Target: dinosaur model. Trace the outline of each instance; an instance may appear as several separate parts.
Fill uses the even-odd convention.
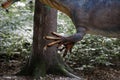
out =
[[[65,37],[58,34],[54,32],[52,32],[53,36],[47,36],[44,38],[48,40],[52,40],[54,41],[48,44],[47,43],[47,47],[50,47],[56,44],[58,44],[58,47],[62,45],[64,45],[63,49],[65,50],[64,56],[66,55],[69,50],[71,53],[72,48],[74,44],[82,39],[86,33],[98,35],[108,36],[109,37],[120,38],[120,0],[38,0],[42,3],[50,6],[58,10],[59,10],[64,13],[70,17],[72,21],[75,26],[76,30],[76,33],[68,37]],[[7,2],[2,5],[5,8],[7,8],[9,5],[10,4],[20,0],[8,0]]]

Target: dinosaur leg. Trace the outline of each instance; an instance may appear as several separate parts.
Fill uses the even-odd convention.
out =
[[[66,57],[67,52],[71,52],[74,45],[74,44],[82,39],[86,32],[85,28],[81,27],[79,28],[77,28],[77,33],[71,36],[67,37],[62,36],[57,33],[53,32],[52,33],[53,36],[45,36],[46,41],[47,40],[51,40],[54,41],[46,45],[44,49],[47,49],[45,48],[50,47],[57,44],[58,48],[61,46],[63,46],[62,50],[61,48],[60,51],[64,50],[63,58],[65,55]]]

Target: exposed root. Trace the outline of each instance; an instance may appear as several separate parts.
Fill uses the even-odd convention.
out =
[[[72,69],[67,66],[64,65],[66,64],[62,64],[60,62],[57,66],[53,66],[55,67],[54,70],[58,72],[55,72],[60,74],[60,75],[72,78],[76,78],[76,80],[84,80],[84,79],[79,77],[75,75]]]
[[[64,72],[65,76],[78,79],[79,80],[83,80],[83,79],[77,76],[72,73],[71,73],[65,69],[63,69],[63,74]]]

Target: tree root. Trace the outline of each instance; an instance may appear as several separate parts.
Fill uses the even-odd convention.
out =
[[[50,74],[63,76],[73,78],[75,78],[75,80],[84,80],[84,79],[80,77],[73,73],[76,73],[69,67],[65,64],[63,63],[58,63],[57,65],[53,65],[48,69],[47,74]]]
[[[64,65],[59,65],[61,70],[62,75],[66,76],[67,77],[76,78],[78,80],[83,80],[83,78],[81,78],[75,75],[72,69],[72,73],[71,70],[68,66],[68,68],[63,66]]]

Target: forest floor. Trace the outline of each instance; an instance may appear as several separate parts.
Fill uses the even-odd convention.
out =
[[[18,72],[19,72],[21,67],[26,63],[26,60],[23,56],[22,58],[19,54],[11,55],[13,56],[8,56],[4,54],[0,55],[0,80],[36,80],[31,77],[25,76],[13,76]],[[76,70],[77,74],[85,79],[82,80],[120,80],[120,66],[116,67],[118,68],[104,67],[97,67],[93,70],[86,70],[82,71],[80,70]],[[58,76],[54,75],[48,75],[44,78],[41,78],[41,76],[39,80],[79,80],[77,79],[71,78]]]

